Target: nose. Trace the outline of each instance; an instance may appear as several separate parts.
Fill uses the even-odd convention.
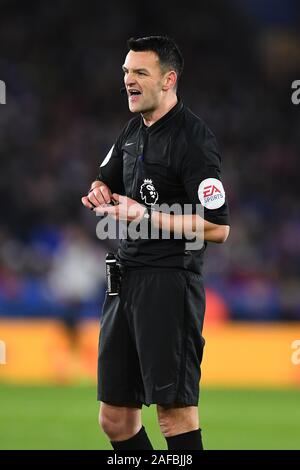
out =
[[[137,83],[135,78],[133,74],[128,72],[124,77],[124,83],[126,87],[134,85]]]

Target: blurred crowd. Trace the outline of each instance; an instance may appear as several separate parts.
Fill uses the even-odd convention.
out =
[[[223,177],[231,209],[232,232],[226,245],[208,247],[206,255],[205,283],[227,303],[230,317],[236,320],[300,320],[300,233],[299,200],[300,107],[291,104],[291,82],[300,77],[300,39],[296,27],[272,28],[260,24],[235,2],[214,1],[191,2],[191,7],[139,2],[84,2],[66,0],[49,2],[21,2],[1,0],[0,25],[0,79],[5,81],[7,89],[6,105],[0,105],[0,153],[1,161],[0,184],[1,206],[0,235],[0,316],[59,316],[71,325],[74,319],[99,315],[105,289],[105,252],[115,248],[115,243],[99,241],[96,235],[97,218],[82,206],[80,200],[97,174],[97,169],[126,121],[130,118],[125,98],[119,92],[122,85],[121,67],[126,53],[127,37],[154,34],[169,34],[177,41],[185,57],[185,69],[179,91],[186,104],[206,121],[217,137],[223,158]]]

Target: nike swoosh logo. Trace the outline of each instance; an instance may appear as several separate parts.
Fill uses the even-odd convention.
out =
[[[125,145],[126,146],[132,145],[136,143],[134,142],[126,142]]]
[[[162,386],[155,386],[155,391],[160,391],[170,387],[175,384],[174,383],[173,381],[172,383]]]

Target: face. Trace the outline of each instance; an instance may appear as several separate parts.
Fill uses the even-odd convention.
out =
[[[158,108],[163,95],[163,88],[166,82],[166,75],[164,75],[161,69],[157,55],[151,51],[145,51],[137,52],[130,50],[127,55],[123,66],[124,76],[124,82],[128,97],[129,108],[131,112],[138,113],[136,112],[143,113],[152,112]]]

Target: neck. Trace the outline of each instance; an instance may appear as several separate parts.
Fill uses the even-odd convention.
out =
[[[160,119],[166,114],[177,104],[178,100],[177,96],[178,95],[174,94],[166,102],[162,102],[158,108],[154,110],[144,113],[142,113],[143,120],[145,125],[149,127],[150,126],[152,125]]]

